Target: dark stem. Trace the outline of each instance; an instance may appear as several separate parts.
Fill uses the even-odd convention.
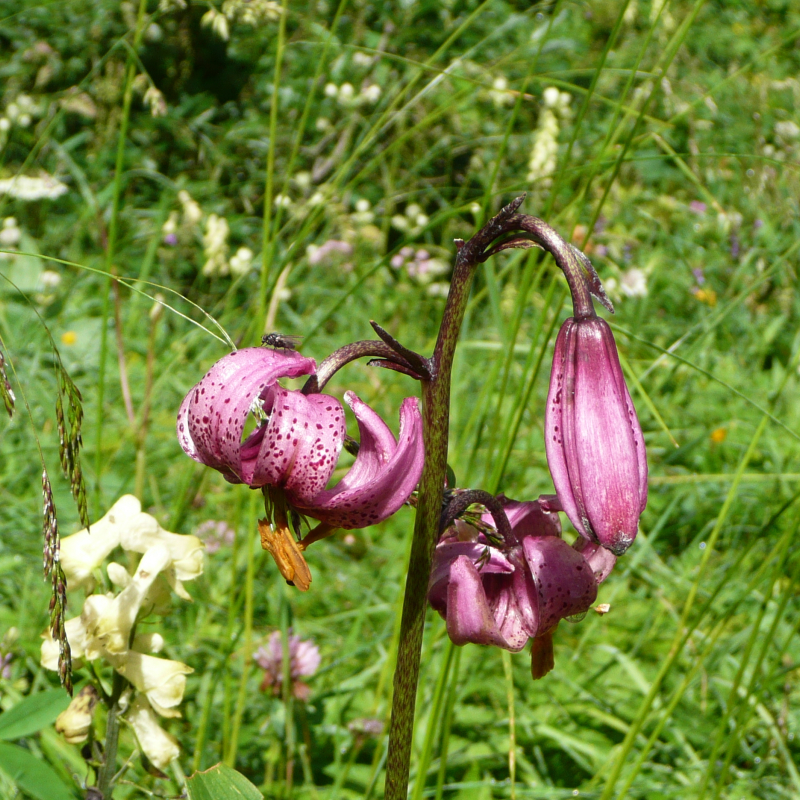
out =
[[[422,382],[422,410],[425,447],[425,464],[420,483],[416,518],[405,590],[394,682],[384,800],[406,800],[409,776],[411,747],[424,622],[427,603],[427,590],[433,552],[437,541],[443,494],[446,478],[449,425],[450,383],[453,359],[476,267],[484,260],[484,251],[499,236],[506,232],[508,222],[523,200],[523,195],[505,208],[468,242],[457,241],[458,252],[451,284],[433,357],[430,361],[430,379]]]
[[[613,314],[614,309],[603,288],[597,273],[588,257],[577,248],[563,239],[554,229],[541,219],[528,215],[516,215],[508,220],[509,229],[521,230],[531,235],[535,243],[552,254],[557,264],[564,274],[568,282],[573,302],[574,315],[576,319],[596,317],[591,297],[593,295]],[[511,246],[520,247],[519,243],[505,243],[492,250],[490,254]]]
[[[504,208],[466,243],[456,239],[457,254],[452,280],[433,357],[424,363],[429,367],[427,375],[422,374],[422,410],[425,447],[425,463],[419,487],[416,519],[404,597],[389,733],[385,800],[406,800],[423,628],[427,601],[427,589],[433,553],[438,537],[444,487],[446,481],[451,373],[454,354],[476,268],[495,253],[508,248],[539,246],[551,253],[566,277],[572,292],[575,318],[595,317],[591,298],[592,294],[613,313],[613,308],[589,259],[542,220],[516,212],[524,199],[524,194]],[[376,328],[393,355],[389,360],[407,367],[417,368],[398,352],[398,344],[381,329]],[[528,237],[512,236],[523,231]]]
[[[478,503],[484,505],[492,516],[498,533],[506,544],[511,545],[515,543],[515,538],[502,503],[498,498],[483,490],[468,490],[455,495],[441,515],[439,530],[440,535],[459,517],[466,511],[469,506]]]
[[[362,340],[344,346],[335,351],[322,361],[319,366],[316,374],[309,377],[301,391],[306,395],[320,392],[336,372],[347,364],[362,357],[370,357],[383,359],[397,364],[411,371],[416,372],[410,364],[390,346],[382,341],[376,340]]]

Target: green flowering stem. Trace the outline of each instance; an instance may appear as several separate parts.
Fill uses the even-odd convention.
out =
[[[498,237],[520,226],[512,222],[515,212],[524,199],[524,194],[507,206],[468,242],[456,241],[458,251],[449,293],[434,353],[429,362],[429,378],[422,381],[422,408],[425,463],[420,483],[416,519],[406,583],[394,685],[385,788],[385,800],[404,800],[407,796],[414,717],[428,585],[433,553],[438,538],[447,463],[451,374],[454,355],[475,272],[479,264],[496,251],[487,249]]]
[[[115,671],[112,686],[112,693],[107,700],[108,710],[106,726],[106,732],[103,755],[103,763],[98,773],[97,784],[96,788],[103,800],[110,800],[113,792],[113,780],[116,773],[116,765],[120,726],[119,716],[120,712],[119,700],[126,685],[126,680]]]

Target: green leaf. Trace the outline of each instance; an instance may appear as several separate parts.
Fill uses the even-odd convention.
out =
[[[232,768],[220,763],[203,772],[197,772],[187,780],[187,788],[190,800],[263,800],[263,796],[259,790],[242,775]]]
[[[54,689],[29,696],[13,707],[0,715],[0,740],[12,740],[33,734],[53,723],[59,714],[67,708],[70,702],[70,698],[63,689]]]
[[[4,772],[15,782],[18,787],[36,800],[75,800],[75,795],[62,781],[53,769],[47,762],[36,757],[31,752],[13,744],[0,742],[0,769]]]

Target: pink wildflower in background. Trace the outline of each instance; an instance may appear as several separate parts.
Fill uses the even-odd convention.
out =
[[[292,692],[296,698],[306,701],[310,694],[310,687],[298,678],[312,676],[317,670],[321,661],[319,650],[311,640],[301,640],[299,636],[290,634],[289,639],[290,671],[292,686]],[[264,677],[260,687],[262,691],[272,690],[273,695],[281,694],[283,678],[283,649],[280,631],[273,631],[266,645],[259,648],[254,657],[256,662],[264,671]]]
[[[224,545],[228,546],[232,545],[235,539],[235,531],[224,521],[207,520],[197,527],[194,534],[205,543],[207,553],[212,554],[217,552]]]

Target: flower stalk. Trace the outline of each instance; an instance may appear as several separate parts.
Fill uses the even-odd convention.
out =
[[[429,362],[430,378],[422,381],[422,417],[426,456],[420,484],[416,517],[405,589],[392,704],[385,790],[385,800],[405,800],[408,786],[412,735],[424,621],[427,604],[427,589],[433,553],[438,537],[447,465],[451,373],[456,346],[476,269],[492,252],[486,252],[488,245],[509,229],[508,224],[524,199],[524,194],[507,206],[468,242],[456,241],[458,251],[449,293],[433,356]]]
[[[537,247],[551,253],[567,280],[573,300],[575,320],[595,319],[592,295],[613,314],[613,308],[589,259],[542,220],[532,216],[516,213],[524,199],[524,194],[504,208],[467,242],[456,240],[457,253],[452,280],[433,357],[426,362],[429,375],[421,375],[423,435],[426,457],[419,488],[416,519],[404,597],[389,737],[385,793],[386,800],[406,800],[414,715],[428,583],[434,551],[442,522],[442,504],[446,475],[449,426],[450,384],[453,358],[477,265],[505,249]],[[393,347],[393,342],[376,329],[383,341]],[[497,530],[505,529],[508,524],[500,519]],[[402,357],[408,358],[408,352],[395,350]],[[551,664],[538,670],[543,675]],[[474,496],[473,502],[486,502]],[[534,677],[538,677],[535,662]]]

